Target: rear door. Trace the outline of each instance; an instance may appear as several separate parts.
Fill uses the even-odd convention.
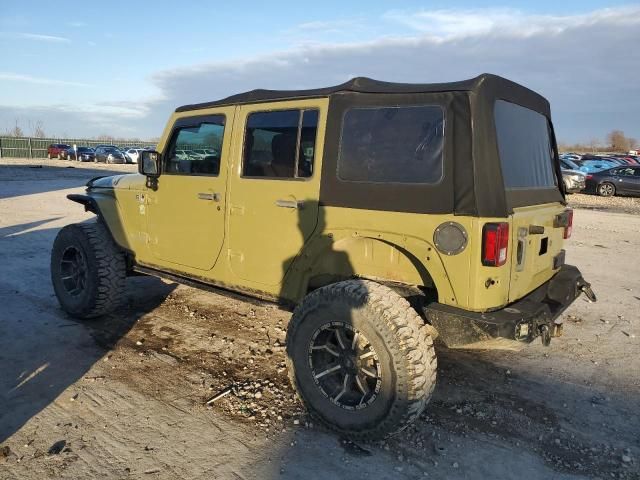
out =
[[[633,167],[623,167],[616,170],[615,175],[613,178],[617,193],[640,193],[640,178],[638,175],[638,169]]]
[[[225,107],[209,111],[206,115],[183,117],[176,120],[162,152],[162,173],[156,189],[147,188],[146,196],[148,231],[151,251],[156,262],[179,271],[184,266],[208,271],[215,265],[225,237],[225,199],[232,130],[235,107]],[[198,155],[192,152],[206,147],[212,153],[206,156]]]
[[[495,124],[503,177],[508,196],[510,192],[525,192],[530,204],[513,208],[510,224],[511,247],[510,252],[511,267],[509,301],[514,301],[524,296],[551,278],[562,264],[564,227],[560,226],[565,218],[564,214],[565,208],[561,203],[537,203],[537,195],[549,189],[558,189],[559,180],[556,175],[549,121],[544,115],[514,103],[498,99],[494,109]]]
[[[243,146],[242,150],[235,153],[237,169],[230,179],[229,262],[234,275],[259,288],[280,284],[289,267],[313,232],[317,223],[322,148],[328,99],[310,100],[278,103],[277,108],[258,105],[240,106],[234,144]]]

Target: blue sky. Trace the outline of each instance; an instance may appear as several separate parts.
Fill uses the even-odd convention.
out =
[[[103,134],[157,138],[171,110],[182,103],[210,100],[252,88],[306,88],[339,83],[352,76],[365,75],[384,80],[419,82],[458,80],[486,72],[502,74],[534,89],[551,99],[558,137],[571,142],[601,138],[614,127],[640,138],[640,52],[640,4],[631,2],[575,1],[479,2],[457,1],[374,1],[270,2],[209,2],[203,1],[99,2],[3,0],[0,12],[0,132],[11,128],[17,119],[25,130],[40,120],[49,134],[93,136]]]

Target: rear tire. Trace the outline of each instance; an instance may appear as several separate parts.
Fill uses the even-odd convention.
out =
[[[94,223],[68,225],[61,229],[54,241],[51,258],[51,277],[55,293],[62,308],[72,316],[83,319],[97,317],[108,313],[119,307],[125,297],[126,262],[124,253],[114,242],[105,225],[100,221]]]
[[[599,195],[605,197],[609,197],[614,196],[616,192],[616,188],[613,184],[608,182],[603,182],[605,183],[599,184],[597,190]]]
[[[312,416],[329,428],[354,439],[370,440],[387,437],[401,431],[416,419],[424,409],[435,387],[437,361],[431,337],[427,326],[405,299],[386,286],[367,280],[350,280],[320,288],[306,297],[294,312],[287,332],[287,361],[290,380]]]

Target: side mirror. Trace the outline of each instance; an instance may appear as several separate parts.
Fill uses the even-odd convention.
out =
[[[161,155],[157,151],[145,150],[141,152],[140,158],[138,164],[139,169],[139,173],[145,175],[149,178],[158,178],[160,175],[160,161]]]

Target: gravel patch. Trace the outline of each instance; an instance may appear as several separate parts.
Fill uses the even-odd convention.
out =
[[[640,197],[623,197],[619,196],[611,197],[601,197],[596,195],[584,194],[573,194],[567,196],[568,203],[570,207],[577,208],[596,210],[617,212],[621,213],[640,214]]]

